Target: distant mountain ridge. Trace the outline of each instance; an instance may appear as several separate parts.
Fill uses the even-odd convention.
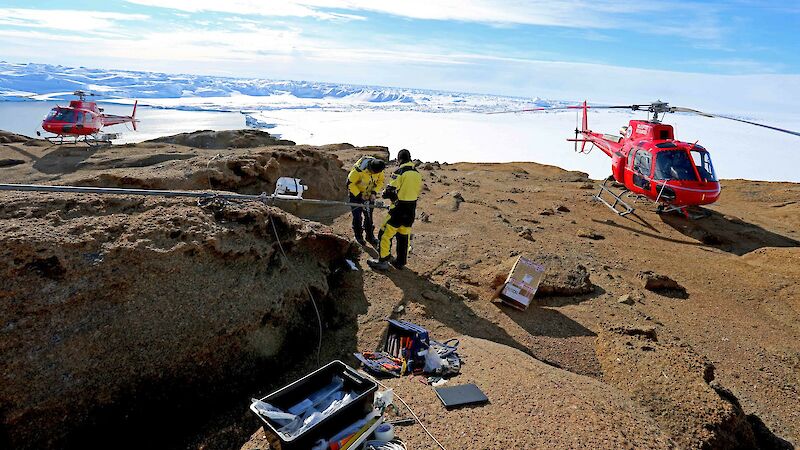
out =
[[[513,109],[528,106],[559,106],[570,102],[481,94],[477,94],[406,88],[328,83],[324,82],[238,78],[121,70],[108,70],[33,63],[21,64],[0,62],[0,101],[50,100],[66,98],[72,92],[79,89],[96,93],[100,100],[114,102],[121,99],[145,99],[143,103],[158,107],[185,109],[248,109],[263,110],[309,108],[420,110],[431,112],[486,111],[506,108]],[[147,99],[194,99],[194,101],[148,102]],[[237,97],[241,102],[213,101],[226,97]],[[200,103],[195,99],[208,99]]]

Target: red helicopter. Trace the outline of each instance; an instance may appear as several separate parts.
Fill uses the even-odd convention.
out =
[[[700,115],[707,117],[728,119],[799,136],[800,133],[733,117],[711,114],[688,108],[670,106],[664,102],[658,101],[650,104],[615,106],[590,106],[584,101],[582,105],[551,108],[533,108],[507,112],[518,112],[581,109],[583,113],[581,126],[575,128],[575,138],[567,140],[575,143],[575,150],[585,154],[588,142],[597,147],[612,159],[612,179],[624,186],[625,192],[614,193],[606,184],[611,178],[606,180],[595,197],[618,214],[623,216],[633,212],[633,208],[621,198],[627,193],[644,196],[658,204],[658,212],[678,211],[689,217],[687,207],[705,205],[716,202],[720,195],[720,184],[715,173],[708,150],[698,144],[675,140],[673,126],[661,122],[663,114],[676,112]],[[588,128],[587,113],[589,109],[625,109],[648,112],[648,120],[630,120],[629,125],[621,128],[620,135],[605,134],[592,131]],[[604,199],[602,194],[609,194],[614,201]]]
[[[86,101],[86,97],[95,95],[79,90],[73,93],[79,100],[71,100],[68,107],[55,106],[42,121],[42,129],[56,135],[44,138],[54,144],[63,144],[68,137],[74,137],[74,143],[78,143],[81,138],[90,146],[111,144],[111,140],[120,136],[115,133],[100,133],[103,127],[125,123],[131,123],[135,131],[138,120],[135,117],[138,100],[134,103],[132,115],[124,116],[105,114],[103,109],[98,107],[95,101]],[[37,135],[41,136],[41,133],[37,131]]]

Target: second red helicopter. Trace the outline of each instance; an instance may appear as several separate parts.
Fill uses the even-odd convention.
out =
[[[73,93],[79,100],[71,100],[68,107],[55,106],[42,121],[42,129],[54,135],[45,137],[50,142],[56,144],[64,144],[67,138],[74,138],[74,144],[82,140],[91,146],[110,144],[112,139],[118,136],[115,134],[108,134],[101,131],[104,127],[118,124],[131,123],[135,131],[138,120],[135,118],[138,101],[134,103],[132,114],[128,116],[105,114],[102,108],[98,107],[95,101],[86,101],[86,97],[94,94],[78,90]]]

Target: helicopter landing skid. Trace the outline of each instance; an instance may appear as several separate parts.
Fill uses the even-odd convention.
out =
[[[656,211],[659,214],[663,214],[671,212],[677,212],[681,214],[686,218],[690,220],[697,220],[709,216],[708,212],[695,213],[695,214],[690,213],[687,206],[677,206],[671,205],[659,204]]]
[[[98,134],[96,135],[88,135],[81,137],[76,136],[71,138],[63,135],[53,136],[47,136],[43,138],[51,144],[60,146],[65,144],[70,145],[77,145],[82,142],[87,144],[88,147],[93,148],[100,148],[112,145],[112,139],[117,138],[119,134]]]
[[[620,216],[624,216],[633,212],[634,208],[624,201],[621,197],[624,193],[624,191],[618,194],[616,193],[606,186],[608,180],[607,178],[600,187],[598,192],[594,197],[610,209]],[[613,198],[613,204],[602,197],[605,192]]]
[[[78,137],[74,137],[73,139],[69,139],[62,135],[56,136],[47,136],[43,138],[51,144],[56,145],[72,144],[75,145],[79,142]]]

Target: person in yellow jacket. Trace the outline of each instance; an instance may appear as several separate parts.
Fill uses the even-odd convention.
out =
[[[384,173],[386,165],[385,161],[369,156],[364,156],[355,163],[348,175],[349,202],[362,204],[365,206],[351,206],[352,226],[356,240],[361,246],[365,244],[364,234],[366,230],[366,239],[371,245],[375,246],[379,243],[374,234],[373,211],[377,193],[383,188],[385,182]]]
[[[402,268],[407,262],[410,235],[415,217],[417,200],[422,189],[422,176],[416,169],[408,150],[404,149],[398,152],[397,160],[400,167],[393,173],[393,179],[383,194],[383,198],[389,199],[392,203],[389,210],[388,215],[379,232],[379,260],[371,259],[367,261],[368,265],[374,269],[381,270],[388,270],[390,261],[395,268]],[[391,260],[391,240],[396,237],[397,258]]]

